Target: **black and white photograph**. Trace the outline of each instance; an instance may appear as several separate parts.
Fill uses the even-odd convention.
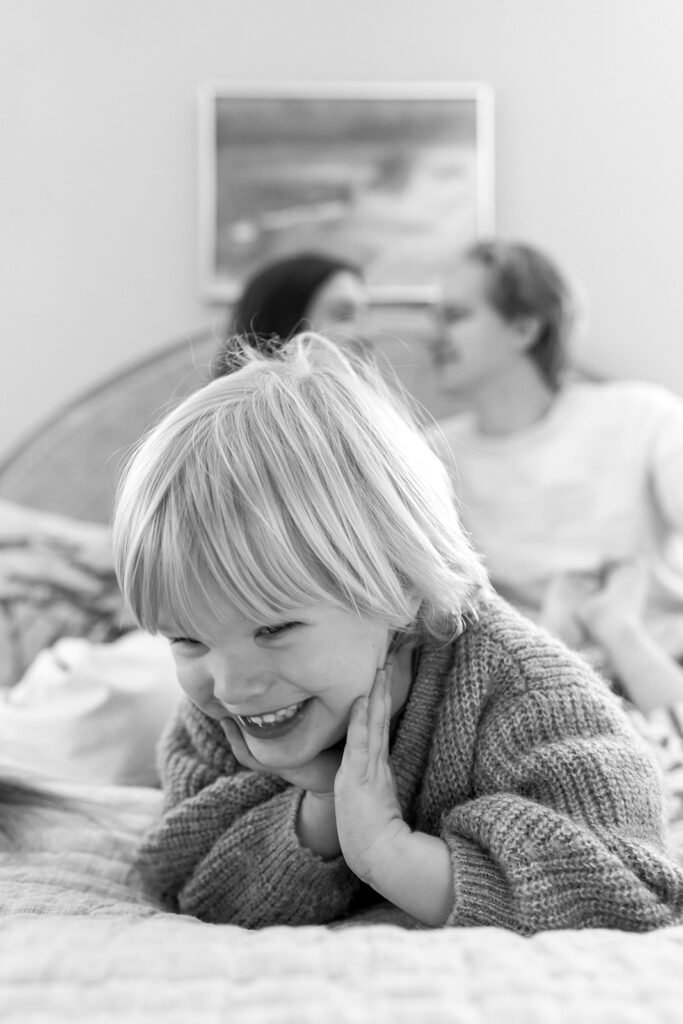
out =
[[[683,203],[683,2],[672,0],[2,0],[0,4],[0,898],[0,1024],[683,1024]]]

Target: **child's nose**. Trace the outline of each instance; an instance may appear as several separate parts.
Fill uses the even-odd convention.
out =
[[[229,662],[223,658],[213,666],[213,689],[214,695],[219,701],[230,709],[237,711],[251,703],[263,693],[267,686],[265,682],[258,682],[258,675],[253,668],[233,661]]]

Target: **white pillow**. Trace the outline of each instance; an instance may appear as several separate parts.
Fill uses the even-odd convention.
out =
[[[0,750],[5,764],[48,778],[76,782],[154,786],[159,782],[155,764],[155,748],[161,732],[182,695],[177,680],[168,641],[135,630],[110,643],[96,643],[80,638],[63,638],[37,656],[19,682],[11,689],[0,691]]]
[[[14,687],[39,652],[63,637],[82,637],[96,642],[112,641],[130,630],[134,625],[126,609],[114,572],[110,530],[107,526],[54,515],[0,500],[0,687]]]

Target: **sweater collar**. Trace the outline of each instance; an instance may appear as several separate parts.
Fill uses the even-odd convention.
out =
[[[391,759],[399,802],[405,816],[410,818],[413,805],[424,777],[426,765],[439,709],[452,668],[454,656],[454,643],[428,639],[416,651],[417,667],[415,677],[391,746]]]

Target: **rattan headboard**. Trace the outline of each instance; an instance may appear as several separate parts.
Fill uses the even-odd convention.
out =
[[[184,397],[207,379],[207,364],[216,344],[215,333],[205,331],[173,343],[162,351],[116,375],[76,398],[32,433],[0,465],[0,497],[26,505],[83,519],[105,522],[110,519],[118,467],[129,449],[159,414],[162,408]]]
[[[216,332],[210,328],[185,337],[82,394],[42,425],[0,463],[0,498],[41,509],[83,519],[105,522],[110,519],[118,470],[129,449],[161,413],[207,380],[207,366],[217,344]],[[427,353],[427,342],[434,328],[425,310],[415,307],[378,307],[374,312],[376,332],[372,339],[393,365],[405,385],[438,417],[448,410],[435,393]]]

